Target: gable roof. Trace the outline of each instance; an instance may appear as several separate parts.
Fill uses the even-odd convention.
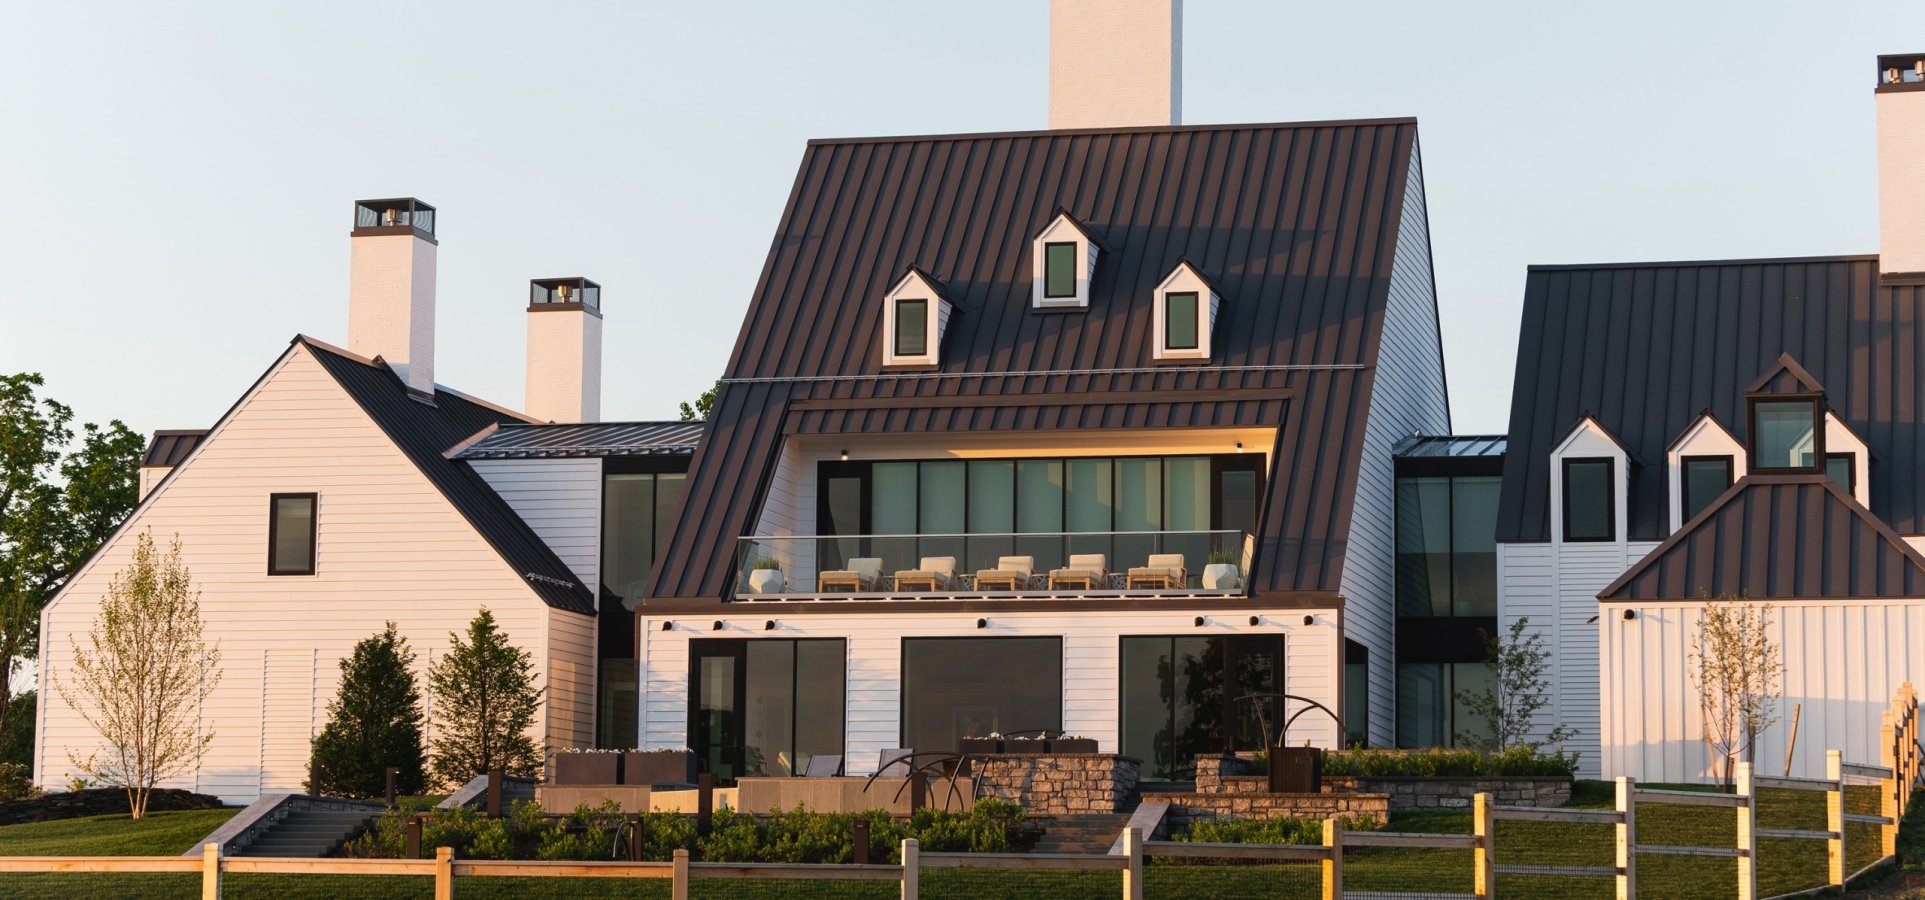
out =
[[[705,423],[701,421],[673,422],[611,422],[564,424],[548,423],[507,423],[485,434],[475,435],[446,454],[455,460],[686,455],[693,454]]]
[[[1827,403],[1881,461],[1870,476],[1870,510],[1902,534],[1925,533],[1925,371],[1925,285],[1880,282],[1876,256],[1579,266],[1535,266],[1528,273],[1510,417],[1510,448],[1499,515],[1499,542],[1549,541],[1549,454],[1570,421],[1590,409],[1635,456],[1656,463],[1672,439],[1707,407],[1742,440],[1746,387],[1788,353],[1826,390]],[[1634,466],[1628,483],[1631,540],[1660,540],[1668,529],[1667,475],[1663,465]]]
[[[691,470],[675,527],[650,579],[652,597],[706,600],[729,594],[736,538],[752,530],[786,435],[1184,427],[1282,427],[1262,513],[1256,566],[1249,579],[1257,594],[1334,594],[1340,584],[1372,378],[1405,191],[1419,166],[1413,119],[1323,123],[1127,129],[813,141],[807,147]],[[887,373],[877,352],[883,319],[873,303],[912,262],[942,281],[954,305],[940,364],[932,373]],[[1153,358],[1153,286],[1185,257],[1213,275],[1223,298],[1213,359],[1183,366]],[[1096,268],[1087,309],[1032,310],[1031,240],[1061,209],[1109,247]]]
[[[1746,393],[1772,393],[1776,394],[1823,393],[1825,389],[1788,353],[1782,353],[1769,369],[1747,386]]]
[[[1886,525],[1849,497],[1826,474],[1748,475],[1599,594],[1604,601],[1694,600],[1705,594],[1745,596],[1757,600],[1907,598],[1925,597],[1925,559]]]
[[[595,612],[594,598],[580,581],[483,480],[463,462],[446,458],[444,453],[486,428],[527,422],[516,415],[437,386],[432,405],[414,397],[390,367],[300,335],[294,342],[307,348],[334,379],[443,496],[549,606],[590,615]]]

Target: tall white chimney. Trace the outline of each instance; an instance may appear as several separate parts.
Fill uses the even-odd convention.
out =
[[[379,356],[397,372],[412,393],[432,399],[434,388],[434,349],[437,245],[434,208],[414,198],[357,201],[351,243],[349,351],[370,358]]]
[[[524,412],[537,420],[565,423],[598,422],[601,383],[602,318],[598,284],[582,277],[532,280],[530,284]]]
[[[1049,129],[1167,126],[1181,123],[1181,88],[1182,0],[1050,0],[1049,101]]]
[[[1880,226],[1880,270],[1882,274],[1925,273],[1925,53],[1885,55],[1878,58],[1879,75],[1875,93]]]

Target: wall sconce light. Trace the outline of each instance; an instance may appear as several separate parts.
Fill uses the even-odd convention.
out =
[[[1316,624],[1316,616],[1308,614],[1303,617],[1303,624],[1306,626],[1311,626]]]
[[[1260,625],[1261,619],[1259,616],[1253,615],[1249,617],[1249,624],[1252,626]]]
[[[1635,620],[1637,616],[1635,610],[1629,609],[1623,610],[1622,618],[1627,621]]]
[[[988,627],[988,620],[985,618],[980,618],[976,620],[976,627],[979,629],[984,629]]]
[[[1237,453],[1241,453],[1245,451],[1242,442],[1237,442],[1235,445],[1235,449]]]
[[[1194,625],[1197,627],[1203,627],[1206,623],[1206,618],[1202,616],[1198,616],[1194,618]]]
[[[675,623],[671,620],[662,622],[661,631],[672,631],[675,627]]]
[[[845,449],[840,451],[840,461],[849,461],[849,452]]]
[[[715,620],[712,624],[712,630],[717,631],[725,630],[725,623],[721,620]]]
[[[767,620],[765,623],[765,631],[772,631],[777,629],[777,622],[774,620]]]

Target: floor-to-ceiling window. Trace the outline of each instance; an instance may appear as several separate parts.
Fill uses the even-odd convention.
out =
[[[1283,693],[1283,635],[1247,635],[1243,636],[1133,636],[1120,638],[1120,753],[1143,760],[1145,780],[1188,780],[1193,778],[1198,754],[1263,749],[1278,736],[1284,706],[1278,697],[1251,697]]]
[[[1468,713],[1461,696],[1488,688],[1490,675],[1485,664],[1487,638],[1496,631],[1497,600],[1495,531],[1502,457],[1399,460],[1396,499],[1397,708],[1395,741],[1402,747],[1454,746],[1483,736],[1485,724]]]
[[[665,539],[685,480],[686,459],[609,459],[604,461],[601,533],[596,746],[621,749],[635,746],[638,732],[638,677],[634,607],[643,595],[650,569]]]
[[[838,639],[704,639],[691,641],[691,748],[698,757],[698,769],[726,783],[740,777],[798,775],[807,769],[810,759],[821,754],[843,754],[846,664],[845,641]]]
[[[902,642],[902,747],[923,751],[956,751],[960,739],[1035,730],[1060,730],[1063,723],[1063,641],[1057,637],[963,638],[904,638]]]

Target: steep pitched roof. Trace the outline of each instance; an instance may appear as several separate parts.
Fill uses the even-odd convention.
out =
[[[1405,189],[1416,164],[1416,122],[1401,119],[1327,123],[1039,132],[810,142],[804,156],[691,472],[679,517],[650,581],[653,596],[700,599],[727,596],[736,538],[752,528],[786,435],[1212,426],[1283,427],[1264,509],[1253,585],[1259,594],[1334,593],[1340,584],[1368,401]],[[955,305],[937,372],[908,375],[881,372],[881,297],[911,263],[941,280]],[[1169,366],[1152,358],[1153,286],[1185,257],[1210,274],[1223,296],[1211,361]],[[1109,248],[1098,260],[1087,310],[1032,310],[1030,240],[1061,209]]]
[[[1747,596],[1754,599],[1848,599],[1925,597],[1925,559],[1896,533],[1850,497],[1825,474],[1748,475],[1598,595],[1604,601],[1691,600],[1706,594]]]
[[[446,458],[446,452],[486,428],[527,422],[522,417],[437,386],[432,405],[410,396],[405,385],[387,365],[356,356],[303,335],[294,341],[306,347],[344,390],[474,528],[549,606],[590,615],[596,610],[593,597],[568,568],[476,473],[462,462]]]
[[[698,444],[705,422],[613,422],[566,424],[546,423],[533,424],[521,423],[506,424],[483,435],[476,435],[447,455],[455,459],[489,459],[690,455]]]
[[[1664,447],[1707,408],[1743,440],[1745,389],[1789,353],[1825,391],[1829,406],[1868,446],[1879,462],[1870,476],[1870,510],[1904,535],[1925,531],[1925,377],[1925,284],[1880,282],[1876,256],[1577,266],[1533,266],[1527,278],[1497,540],[1508,542],[1549,541],[1549,454],[1568,424],[1588,409],[1636,456],[1652,464],[1634,467],[1630,477],[1630,538],[1660,540],[1669,526]]]

